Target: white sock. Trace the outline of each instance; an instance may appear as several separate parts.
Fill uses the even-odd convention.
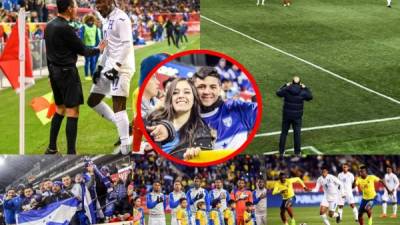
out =
[[[125,110],[115,113],[115,121],[118,131],[119,136],[121,141],[121,146],[124,146],[129,145],[129,122],[128,115],[126,111],[127,110]]]
[[[99,104],[93,107],[94,111],[96,111],[100,116],[105,118],[113,123],[115,123],[115,115],[110,106],[105,103],[106,102],[101,101]]]
[[[385,202],[383,203],[382,204],[382,210],[383,214],[385,214],[386,216],[387,212],[387,203]]]
[[[356,207],[353,207],[353,211],[354,219],[357,220],[358,220],[358,211]]]
[[[330,223],[326,214],[322,214],[324,215],[321,215],[321,217],[325,225],[330,225]]]
[[[338,208],[338,213],[340,218],[342,218],[343,214],[343,208]]]
[[[390,6],[391,4],[391,0],[387,0],[387,5]]]
[[[397,204],[394,204],[393,207],[393,215],[397,215]]]

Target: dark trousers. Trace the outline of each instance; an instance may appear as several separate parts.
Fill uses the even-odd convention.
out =
[[[171,43],[170,42],[170,38],[171,40],[174,46],[175,45],[176,45],[175,39],[173,33],[168,33],[167,31],[167,37],[168,45],[169,47]]]
[[[279,147],[280,154],[284,154],[286,140],[290,126],[292,126],[294,135],[294,150],[295,154],[300,154],[301,150],[301,134],[302,120],[301,118],[297,119],[295,119],[283,118],[280,138]]]

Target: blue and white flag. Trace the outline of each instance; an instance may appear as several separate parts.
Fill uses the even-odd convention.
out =
[[[71,219],[76,212],[78,204],[78,200],[75,198],[70,198],[65,200],[53,203],[52,203],[41,209],[37,210],[31,210],[20,213],[16,215],[17,225],[68,225]]]

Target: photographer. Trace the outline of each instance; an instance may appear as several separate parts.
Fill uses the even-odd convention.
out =
[[[282,123],[282,127],[279,146],[279,151],[282,158],[285,150],[285,144],[287,136],[290,126],[294,127],[293,128],[294,134],[294,151],[295,155],[301,155],[301,131],[303,111],[304,105],[304,101],[309,101],[313,99],[312,94],[310,90],[303,84],[298,76],[294,76],[292,82],[288,83],[284,85],[276,92],[277,96],[284,98],[283,113]]]

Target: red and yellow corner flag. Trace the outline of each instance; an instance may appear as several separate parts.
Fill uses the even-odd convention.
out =
[[[43,125],[45,125],[50,122],[56,110],[56,106],[54,100],[52,91],[42,96],[33,98],[30,104],[30,105],[34,111],[35,111],[36,115]]]
[[[20,85],[19,81],[20,67],[19,62],[20,64],[19,55],[19,39],[18,22],[13,27],[9,38],[6,43],[3,53],[0,58],[0,68],[7,78],[11,85],[14,90],[19,89]],[[32,67],[31,54],[29,45],[28,30],[28,26],[25,29],[26,34],[25,35],[25,82],[29,85],[35,84],[34,83]]]

